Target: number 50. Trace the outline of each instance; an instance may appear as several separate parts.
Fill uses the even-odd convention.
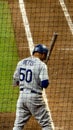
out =
[[[32,81],[32,71],[29,69],[24,68],[20,68],[20,81],[24,81],[24,80],[29,83],[30,82]]]

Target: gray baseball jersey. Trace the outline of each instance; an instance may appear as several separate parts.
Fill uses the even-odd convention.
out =
[[[20,61],[18,64],[13,76],[13,79],[14,77],[15,81],[19,81],[19,84],[20,88],[24,88],[25,90],[25,88],[37,91],[37,92],[41,92],[42,90],[41,85],[40,87],[40,82],[44,80],[48,80],[49,79],[47,71],[47,67],[45,63],[44,63],[38,58],[34,58],[36,57],[32,56],[30,57],[29,57]]]

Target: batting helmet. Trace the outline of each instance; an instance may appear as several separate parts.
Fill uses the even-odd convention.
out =
[[[34,47],[33,54],[36,52],[38,52],[42,54],[45,53],[47,56],[48,50],[48,49],[45,45],[41,44],[38,44]]]

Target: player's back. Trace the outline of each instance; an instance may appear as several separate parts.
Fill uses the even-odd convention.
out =
[[[28,89],[35,90],[38,92],[39,92],[43,89],[40,87],[40,76],[39,78],[40,72],[44,64],[40,59],[33,56],[32,56],[30,57],[29,57],[20,61],[19,63],[20,69],[20,86],[24,86],[23,87]]]

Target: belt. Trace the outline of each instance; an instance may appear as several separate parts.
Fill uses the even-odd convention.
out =
[[[34,90],[30,90],[31,93],[33,93],[41,95],[43,94],[41,92],[37,92]],[[20,91],[23,91],[24,89],[25,88],[20,88]],[[29,91],[28,88],[27,91]]]

